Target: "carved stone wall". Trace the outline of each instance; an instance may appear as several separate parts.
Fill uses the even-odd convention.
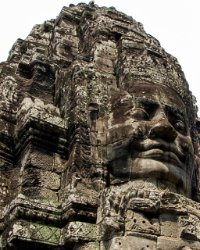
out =
[[[57,18],[35,26],[25,40],[18,39],[11,50],[7,61],[0,64],[0,213],[0,249],[60,249],[89,250],[155,250],[200,249],[200,228],[199,179],[200,153],[199,138],[200,124],[193,99],[181,68],[176,59],[166,52],[155,38],[146,33],[140,23],[113,8],[99,7],[92,2],[88,5],[82,3],[63,8]]]

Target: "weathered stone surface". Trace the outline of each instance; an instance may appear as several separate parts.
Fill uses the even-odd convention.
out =
[[[161,230],[160,235],[163,235],[169,237],[176,238],[180,236],[180,232],[179,232],[177,224],[178,216],[173,214],[161,214],[160,217],[160,224]]]
[[[24,250],[31,249],[122,250],[161,250],[200,249],[200,120],[197,116],[197,110],[187,82],[177,60],[163,49],[155,38],[145,32],[142,25],[130,17],[112,8],[99,7],[92,1],[88,4],[82,3],[63,8],[57,18],[35,26],[25,40],[18,39],[11,49],[7,62],[0,63],[0,249]]]
[[[113,238],[109,244],[109,247],[107,244],[107,248],[105,245],[105,250],[107,249],[120,250],[125,249],[130,250],[134,249],[135,250],[145,250],[149,249],[152,250],[156,250],[157,248],[156,249],[157,242],[156,244],[156,239],[149,239],[145,237],[145,235],[140,234],[142,235],[131,236],[117,237]]]
[[[47,244],[54,245],[58,245],[60,240],[60,235],[61,233],[59,228],[54,227],[47,225],[39,224],[32,222],[32,223],[25,221],[16,221],[11,227],[8,233],[8,240],[9,244],[16,239],[25,241],[29,241],[31,240],[35,242],[41,242]]]

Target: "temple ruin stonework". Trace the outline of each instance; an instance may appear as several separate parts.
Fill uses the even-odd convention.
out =
[[[47,21],[40,25],[36,25],[25,40],[18,39],[11,50],[7,61],[0,64],[0,226],[0,250],[34,250],[38,249],[61,250],[200,250],[200,148],[199,144],[200,132],[200,121],[197,116],[197,108],[187,82],[179,64],[175,58],[166,52],[155,38],[145,32],[141,23],[111,7],[100,7],[91,2],[87,4],[82,3],[63,8],[56,19]]]

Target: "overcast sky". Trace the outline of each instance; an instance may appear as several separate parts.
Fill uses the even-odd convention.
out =
[[[146,32],[157,38],[166,51],[178,58],[179,62],[180,63],[188,81],[192,92],[196,96],[199,108],[200,110],[200,86],[199,82],[200,52],[200,30],[199,26],[200,22],[200,0],[97,0],[94,2],[100,6],[114,6],[118,10],[124,12],[143,24]],[[19,38],[25,39],[35,24],[43,23],[46,20],[57,17],[63,6],[69,6],[70,3],[76,4],[80,2],[84,2],[88,3],[90,1],[64,0],[0,0],[0,29],[1,33],[0,46],[0,61],[3,61],[7,59],[8,53],[16,39]]]

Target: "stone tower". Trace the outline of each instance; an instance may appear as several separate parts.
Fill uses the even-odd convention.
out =
[[[142,25],[114,8],[97,7],[93,2],[89,4],[71,5],[62,9],[57,19],[48,21],[41,25],[36,25],[25,40],[18,39],[11,50],[7,61],[0,64],[0,107],[0,215],[1,249],[25,250],[29,249],[123,250],[161,250],[200,249],[199,159],[199,140],[200,122],[197,118],[196,109],[193,98],[180,66],[175,58],[165,52],[156,39],[145,32]]]

